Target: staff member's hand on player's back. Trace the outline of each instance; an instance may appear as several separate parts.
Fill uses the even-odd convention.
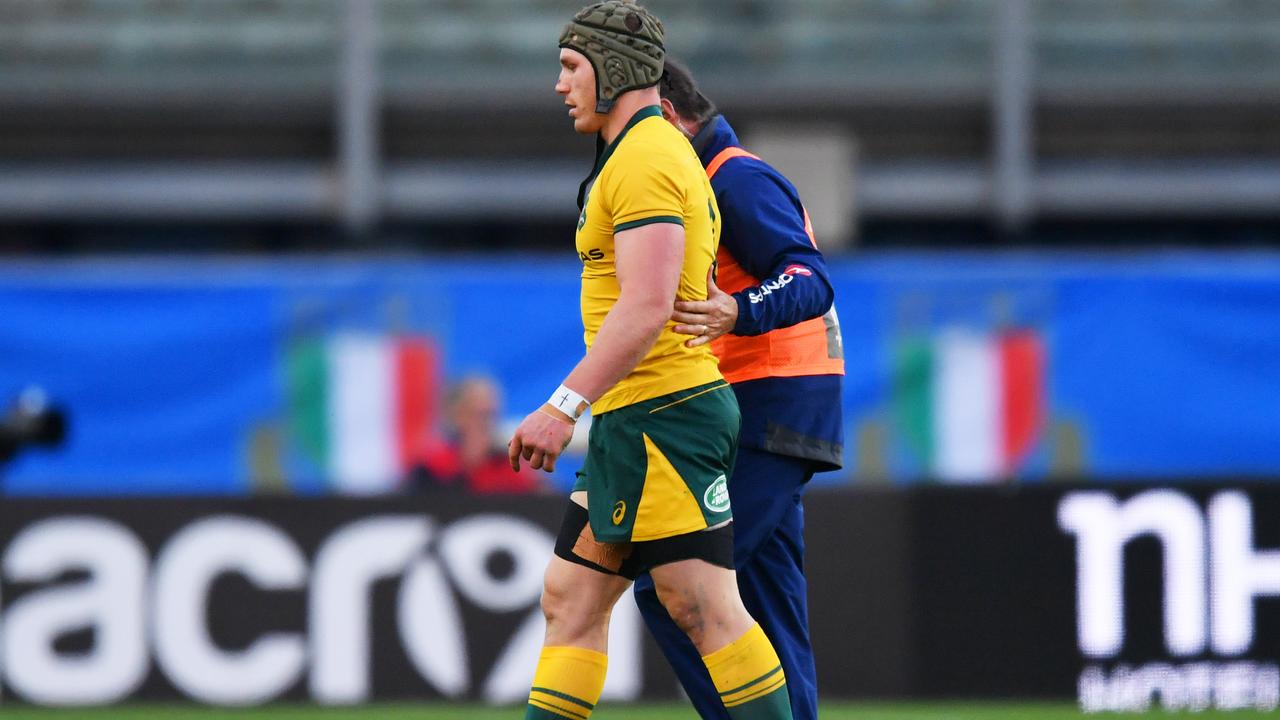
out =
[[[738,306],[735,297],[721,291],[714,281],[714,268],[707,276],[708,298],[704,301],[675,301],[672,319],[678,323],[673,329],[677,333],[695,336],[684,343],[688,347],[697,347],[732,331],[736,323],[738,315]]]
[[[572,438],[576,424],[569,416],[546,403],[525,418],[517,428],[508,444],[508,454],[512,469],[518,471],[520,467],[520,458],[528,461],[531,468],[553,473],[557,459]]]

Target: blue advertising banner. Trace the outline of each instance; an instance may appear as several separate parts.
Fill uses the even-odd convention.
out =
[[[400,258],[96,260],[14,263],[0,269],[0,405],[35,387],[68,415],[69,432],[60,447],[23,447],[0,471],[3,492],[14,495],[376,493],[401,489],[411,468],[433,457],[456,423],[445,408],[454,382],[472,376],[490,377],[503,394],[493,433],[500,448],[510,427],[547,398],[582,354],[577,261],[542,257],[411,257]],[[847,257],[831,263],[845,347],[846,468],[817,481],[982,482],[1088,476],[1102,481],[1280,473],[1280,256],[1272,254],[999,255],[921,254]],[[562,488],[571,481],[585,437],[580,437],[551,483]]]

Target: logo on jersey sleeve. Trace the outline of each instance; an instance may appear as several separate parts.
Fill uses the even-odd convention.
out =
[[[761,284],[756,291],[748,292],[749,301],[753,304],[762,302],[771,294],[784,288],[793,281],[795,277],[813,277],[813,271],[809,267],[799,264],[792,264],[786,268],[776,279],[767,281]]]

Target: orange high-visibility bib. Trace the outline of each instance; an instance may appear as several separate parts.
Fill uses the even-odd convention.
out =
[[[843,351],[837,316],[834,305],[825,315],[757,336],[724,335],[712,341],[711,346],[720,361],[720,371],[728,382],[735,383],[767,377],[792,377],[796,376],[844,374]],[[761,279],[752,276],[731,256],[722,243],[717,252],[716,284],[723,291],[730,294],[761,284]],[[739,147],[729,147],[719,153],[707,167],[708,178],[712,178],[725,162],[737,157],[760,158]],[[805,230],[813,246],[817,246],[807,209],[804,213]]]

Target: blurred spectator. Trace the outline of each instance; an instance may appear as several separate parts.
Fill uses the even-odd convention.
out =
[[[409,473],[408,486],[410,490],[423,491],[435,488],[452,488],[477,495],[534,492],[544,488],[543,480],[531,469],[512,470],[496,427],[501,405],[500,390],[494,380],[481,376],[471,376],[458,381],[447,393],[444,419],[444,433],[433,438]]]

